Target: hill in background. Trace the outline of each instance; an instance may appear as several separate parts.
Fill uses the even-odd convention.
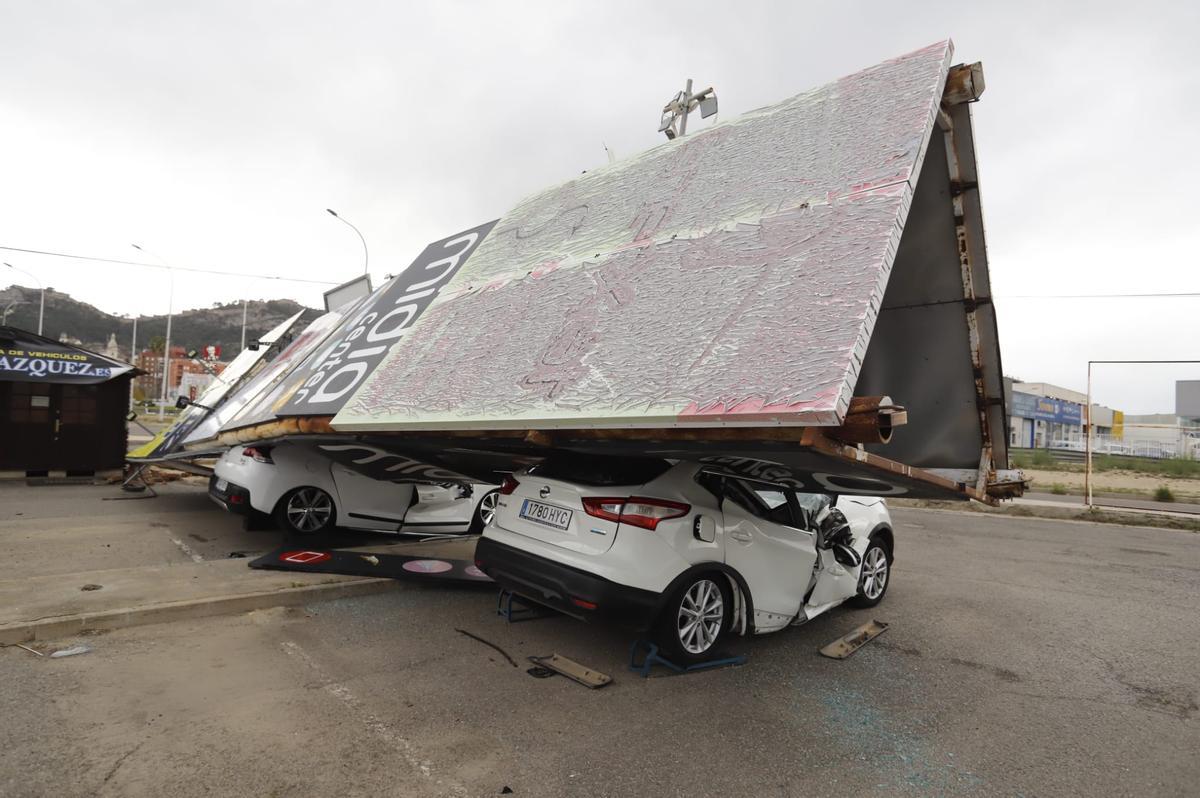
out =
[[[57,340],[63,335],[79,340],[86,349],[102,350],[114,333],[123,358],[129,358],[133,320],[110,314],[59,291],[46,289],[43,336]],[[221,345],[223,360],[232,359],[240,349],[243,310],[241,302],[175,312],[172,321],[172,345],[198,349],[208,345]],[[250,342],[296,312],[309,309],[292,300],[248,301],[246,340]],[[10,309],[7,316],[7,325],[35,332],[37,328],[40,293],[38,289],[12,285],[0,292],[0,313],[12,302],[20,302]],[[149,348],[152,341],[165,335],[166,315],[139,317],[137,329],[137,349]]]

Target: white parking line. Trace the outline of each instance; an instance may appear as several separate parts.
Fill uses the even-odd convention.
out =
[[[441,788],[440,794],[467,796],[468,792],[462,785],[452,780],[434,777],[431,763],[421,758],[409,740],[396,732],[390,725],[369,711],[358,697],[345,685],[336,681],[298,644],[292,641],[282,641],[281,646],[286,654],[295,659],[317,674],[323,690],[338,699],[360,718],[367,729],[400,753],[409,765]]]
[[[203,557],[184,542],[169,534],[170,540],[186,555],[195,563],[200,563],[205,561]]]

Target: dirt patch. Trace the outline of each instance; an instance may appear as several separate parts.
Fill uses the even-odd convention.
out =
[[[1099,509],[1077,509],[1069,506],[1057,507],[1039,505],[1007,504],[994,507],[974,502],[961,502],[888,498],[888,504],[894,507],[906,507],[973,512],[989,515],[1071,520],[1131,526],[1152,527],[1196,532],[1200,532],[1200,518],[1194,518],[1146,513],[1141,513],[1134,511],[1122,512]]]
[[[1200,498],[1200,480],[1180,478],[1172,478],[1128,471],[1106,471],[1092,473],[1093,491],[1146,497],[1153,499],[1155,490],[1162,486],[1168,487],[1178,500]],[[1023,469],[1025,475],[1031,482],[1031,489],[1037,491],[1052,492],[1055,485],[1062,486],[1066,493],[1082,495],[1084,488],[1085,474],[1077,471],[1033,469]]]

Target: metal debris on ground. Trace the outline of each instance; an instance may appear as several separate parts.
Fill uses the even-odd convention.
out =
[[[89,653],[93,649],[89,646],[81,644],[56,651],[48,655],[52,658],[60,658],[67,657]]]
[[[479,636],[460,628],[456,628],[455,631],[484,644],[492,648],[501,654],[514,668],[518,667],[516,661],[505,651],[497,645]]]
[[[536,665],[551,670],[592,689],[596,689],[612,683],[612,677],[589,668],[570,659],[557,654],[552,654],[547,656],[531,656],[527,659]]]
[[[846,659],[865,644],[879,635],[887,629],[889,624],[873,620],[858,627],[849,633],[820,649],[820,653],[825,656],[836,659]]]

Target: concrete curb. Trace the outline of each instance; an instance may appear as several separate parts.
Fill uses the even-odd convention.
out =
[[[365,578],[357,580],[320,584],[243,594],[212,597],[38,619],[0,625],[0,646],[65,637],[88,631],[111,630],[167,622],[241,613],[261,609],[305,604],[311,602],[383,593],[404,588],[403,583],[390,579]]]

